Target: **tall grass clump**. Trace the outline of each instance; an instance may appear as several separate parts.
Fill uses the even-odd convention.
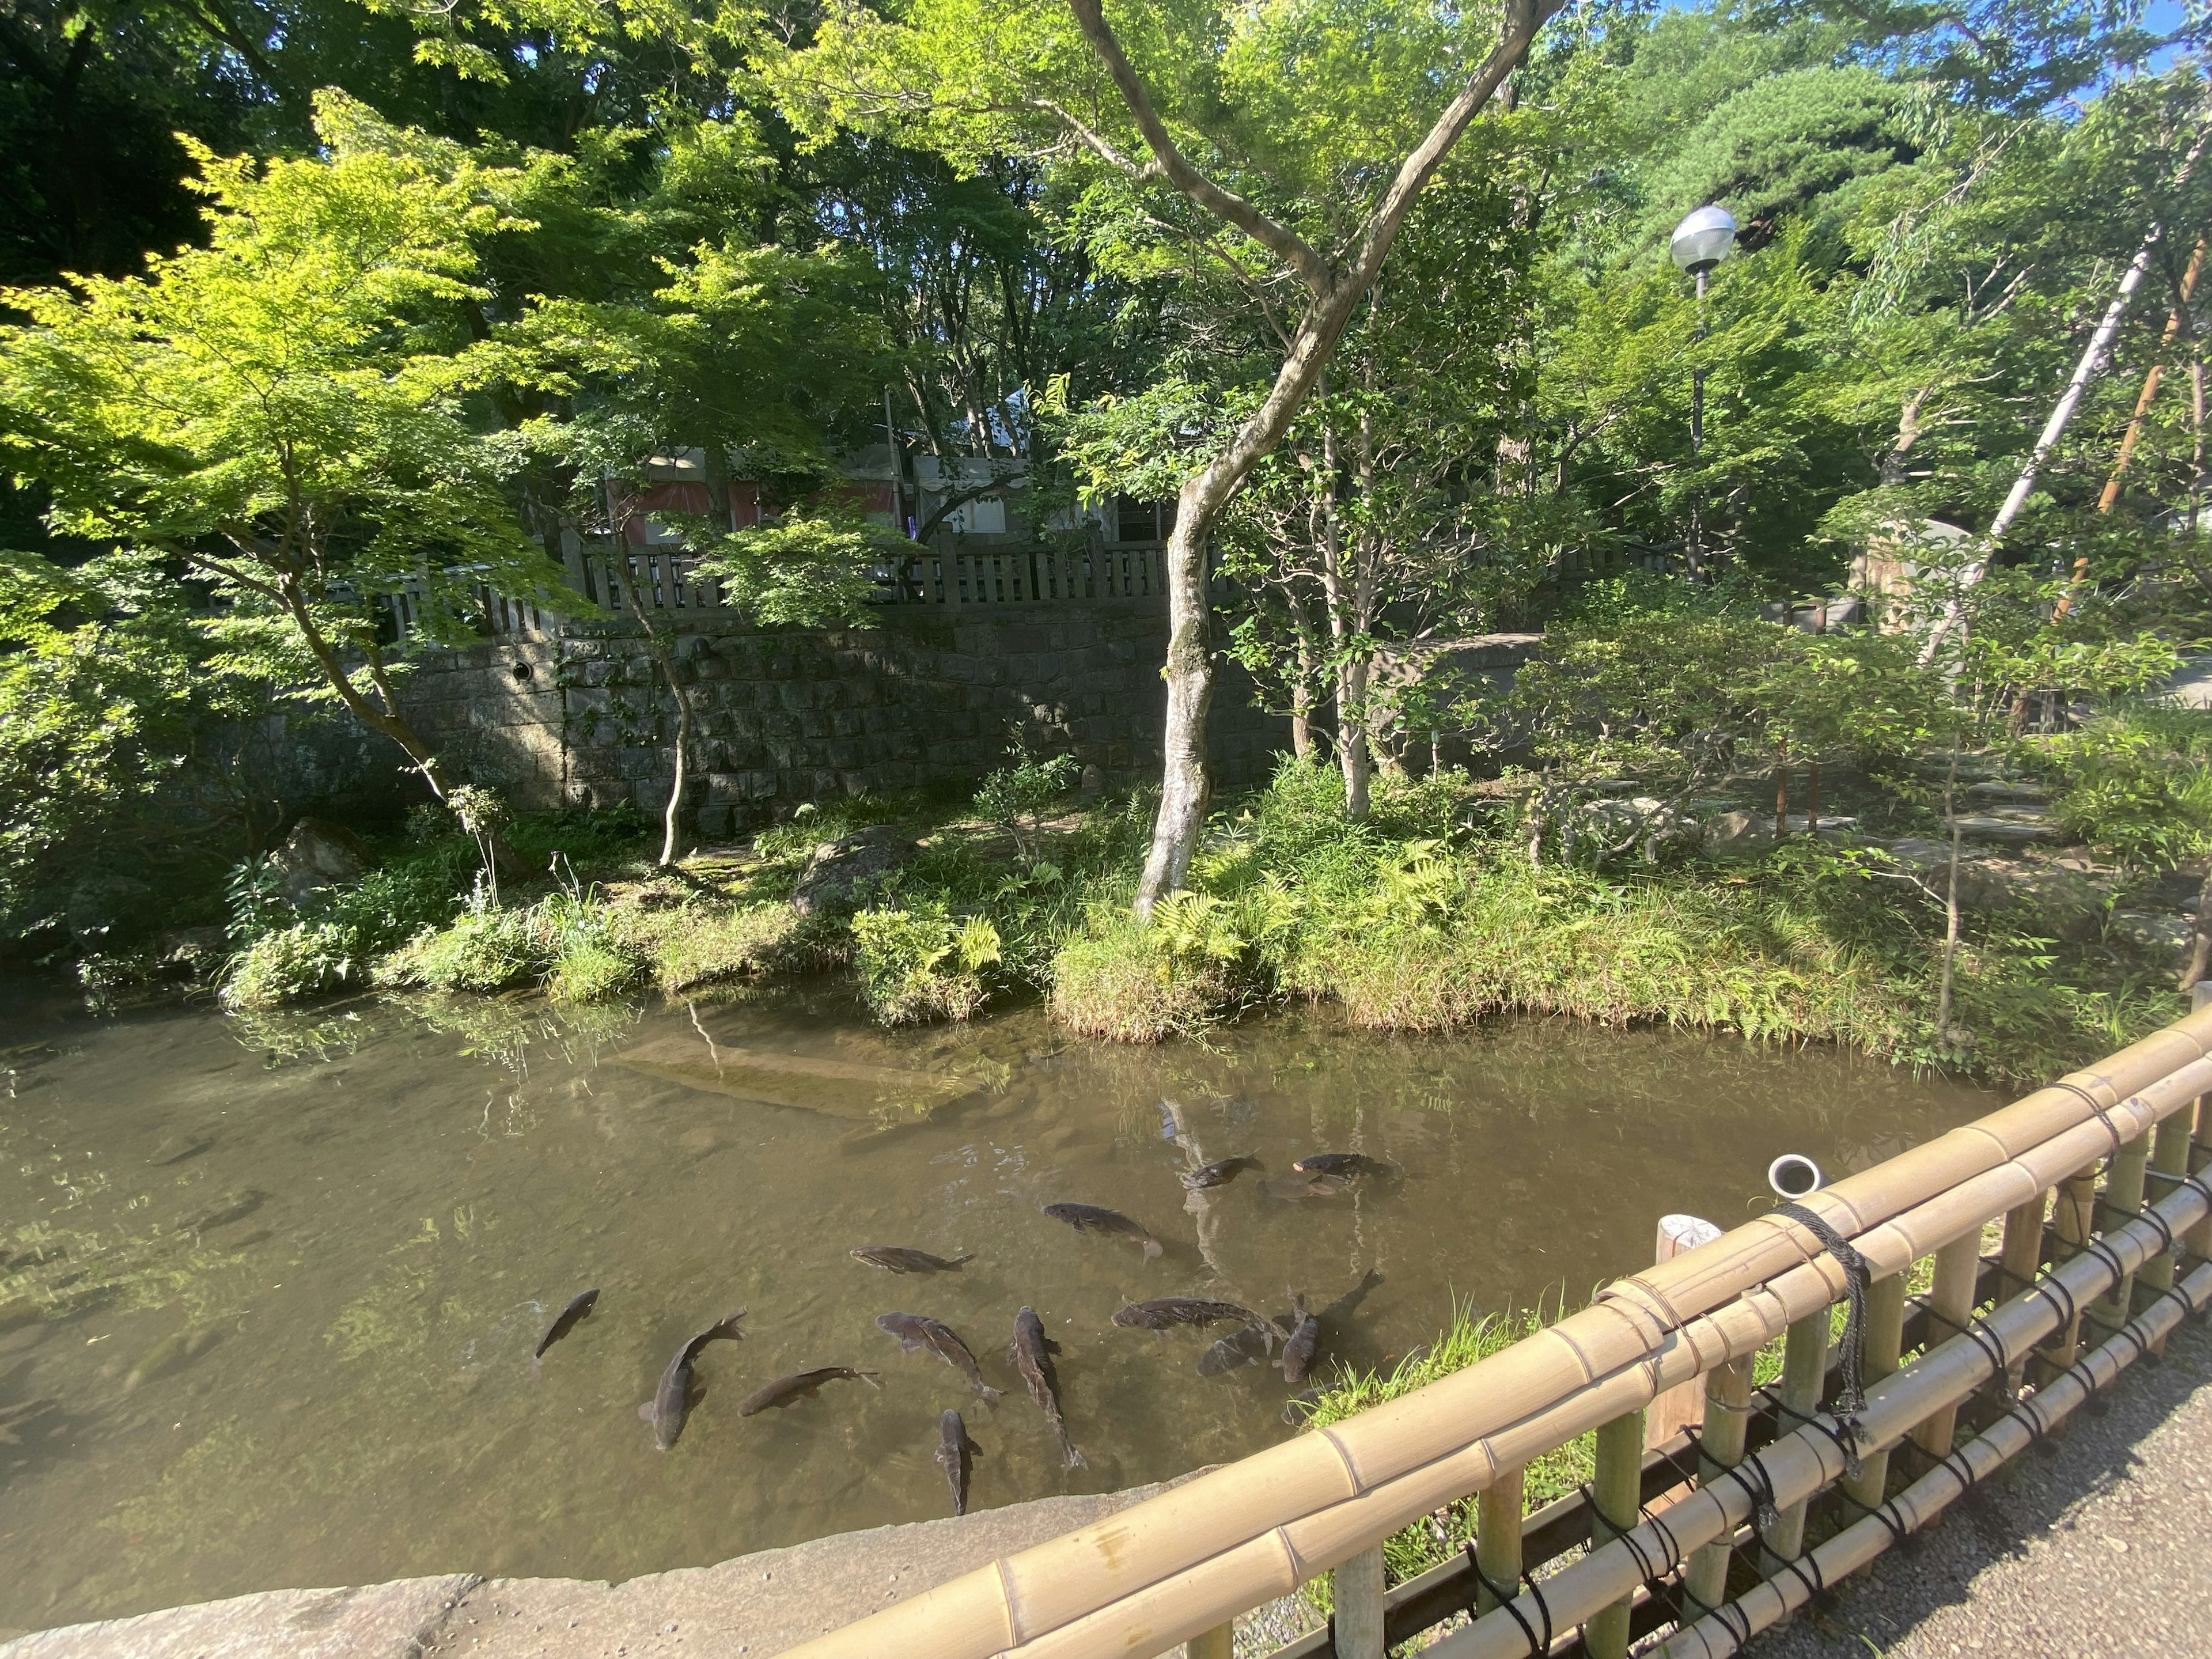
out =
[[[1309,1410],[1304,1427],[1309,1432],[1397,1399],[1504,1351],[1565,1316],[1564,1301],[1549,1308],[1479,1316],[1471,1304],[1455,1304],[1450,1325],[1430,1346],[1410,1353],[1389,1372],[1351,1373],[1324,1390]],[[1478,1501],[1470,1495],[1410,1524],[1383,1542],[1387,1581],[1399,1584],[1463,1553],[1474,1534]],[[1524,1507],[1529,1512],[1574,1491],[1595,1474],[1595,1435],[1587,1433],[1532,1460],[1524,1470]],[[1325,1574],[1302,1588],[1301,1593],[1325,1615],[1332,1609]]]

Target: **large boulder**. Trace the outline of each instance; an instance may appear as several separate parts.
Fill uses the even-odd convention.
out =
[[[856,908],[859,887],[902,866],[916,850],[915,843],[896,826],[874,824],[815,848],[793,892],[793,907],[801,916]]]
[[[283,845],[270,857],[270,867],[278,876],[283,896],[295,907],[301,907],[328,890],[357,882],[370,862],[366,847],[355,833],[341,825],[311,817],[300,819]]]
[[[1708,816],[1702,824],[1702,844],[1707,855],[1718,858],[1742,857],[1762,853],[1772,846],[1776,839],[1771,815],[1732,811]]]

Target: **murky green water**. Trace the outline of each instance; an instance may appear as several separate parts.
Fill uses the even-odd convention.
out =
[[[1800,1149],[1835,1171],[1858,1168],[1989,1109],[1990,1097],[1838,1055],[1527,1021],[1455,1041],[1386,1040],[1288,1016],[1153,1051],[1072,1044],[1032,1011],[951,1031],[875,1032],[830,992],[564,1019],[537,1003],[402,1007],[374,1000],[251,1027],[199,1007],[96,1019],[9,986],[0,1020],[0,1631],[27,1629],[266,1588],[338,1584],[436,1571],[619,1577],[946,1510],[937,1414],[957,1406],[979,1445],[973,1505],[1146,1481],[1255,1450],[1285,1435],[1281,1376],[1257,1367],[1201,1376],[1194,1364],[1216,1330],[1159,1339],[1109,1322],[1126,1300],[1193,1292],[1280,1310],[1294,1288],[1325,1302],[1375,1268],[1384,1277],[1330,1364],[1379,1364],[1434,1333],[1456,1296],[1492,1309],[1589,1287],[1645,1260],[1662,1210],[1740,1220],[1775,1153]],[[1294,1204],[1270,1198],[1256,1176],[1191,1200],[1176,1177],[1191,1162],[1255,1152],[1278,1178],[1297,1156],[1352,1149],[1403,1165],[1404,1180]],[[1059,1339],[1068,1425],[1090,1467],[1068,1478],[1005,1358],[1013,1315],[1028,1302]],[[745,1305],[750,1340],[709,1346],[698,1364],[703,1393],[676,1449],[661,1455],[635,1412],[684,1336]],[[1008,1400],[989,1412],[934,1358],[903,1355],[872,1322],[893,1309],[935,1316],[963,1334]],[[844,1382],[791,1411],[738,1419],[745,1395],[781,1373],[832,1364],[879,1370],[881,1392]],[[1160,1261],[1045,1218],[1040,1206],[1065,1200],[1115,1206],[1168,1243]],[[847,1256],[865,1243],[978,1256],[960,1274],[896,1278]],[[586,1286],[602,1287],[598,1309],[533,1371],[530,1351],[554,1310]]]

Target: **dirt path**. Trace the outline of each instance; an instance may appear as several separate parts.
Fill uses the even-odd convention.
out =
[[[2088,1659],[2129,1655],[2212,1656],[2212,1327],[2198,1317],[2174,1333],[2164,1364],[2138,1363],[2112,1389],[2109,1411],[2078,1410],[2063,1442],[2024,1454],[2005,1474],[1953,1505],[1940,1527],[1881,1556],[1871,1575],[1752,1644],[1751,1659],[1866,1659],[1869,1654],[1909,1659],[1988,1653],[2010,1659]]]

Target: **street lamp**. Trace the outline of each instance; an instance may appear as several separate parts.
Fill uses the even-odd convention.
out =
[[[1717,204],[1694,210],[1676,225],[1670,239],[1670,253],[1677,267],[1694,278],[1698,306],[1695,339],[1702,340],[1705,333],[1705,302],[1707,274],[1732,252],[1737,228],[1731,214]],[[1702,452],[1705,370],[1700,363],[1692,368],[1692,398],[1690,429],[1692,462]],[[1692,498],[1687,558],[1693,578],[1701,570],[1703,556],[1701,516],[1698,503]]]

